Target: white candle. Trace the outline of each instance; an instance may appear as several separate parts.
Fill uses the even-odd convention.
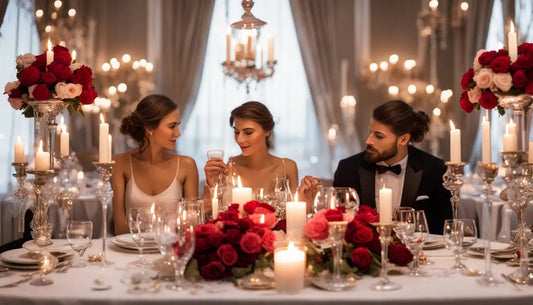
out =
[[[516,137],[516,124],[513,120],[512,118],[511,118],[508,124],[509,128],[509,134],[515,135]]]
[[[14,163],[25,163],[26,161],[25,153],[24,148],[24,144],[22,141],[20,136],[18,136],[14,148]]]
[[[48,50],[46,52],[46,66],[50,65],[53,61],[54,57],[54,52],[52,51],[52,47],[50,39],[49,39],[47,44]]]
[[[226,61],[230,62],[231,46],[231,29],[229,26],[226,33]]]
[[[35,155],[35,170],[38,171],[42,171],[49,170],[50,168],[50,156],[49,152],[43,152],[43,144],[41,139],[39,146],[39,147]]]
[[[491,163],[491,139],[490,126],[490,122],[488,121],[487,116],[484,116],[484,118],[482,124],[482,163],[486,164]]]
[[[517,34],[515,31],[514,24],[511,20],[510,25],[510,30],[508,34],[508,50],[511,61],[511,62],[515,62],[517,58],[518,54],[517,45]]]
[[[246,54],[247,55],[245,55],[247,59],[253,59],[253,51],[252,53],[253,43],[252,36],[251,34],[247,36]]]
[[[304,233],[304,229],[306,222],[306,202],[298,201],[297,194],[295,195],[295,201],[286,202],[286,222],[287,236],[292,239],[303,239],[305,235]]]
[[[107,158],[109,153],[108,148],[108,144],[109,126],[108,124],[104,122],[104,119],[102,114],[100,114],[100,120],[101,122],[99,126],[99,162],[109,162],[108,158]]]
[[[68,156],[69,154],[69,134],[66,129],[66,127],[63,123],[63,125],[61,125],[62,129],[62,131],[60,135],[60,155],[61,157]]]
[[[75,62],[77,57],[77,54],[75,50],[73,50],[71,55],[72,61],[73,62]]]
[[[379,208],[380,222],[383,223],[391,223],[392,221],[392,189],[391,189],[384,186],[379,190]]]
[[[450,119],[450,128],[451,126],[450,135],[450,161],[453,163],[460,163],[461,161],[461,134],[460,129],[455,129],[455,127],[452,121]]]
[[[215,187],[213,194],[212,203],[212,218],[215,219],[217,218],[218,214],[218,207],[219,209],[218,202],[217,192],[218,190],[218,184],[216,184]]]
[[[273,43],[273,39],[271,35],[269,35],[268,38],[268,60],[269,62],[273,62],[274,60],[274,52]]]
[[[516,151],[517,149],[517,141],[516,134],[511,134],[510,131],[510,127],[508,123],[506,126],[506,132],[503,137],[503,151],[505,152]]]
[[[249,187],[242,187],[241,179],[239,175],[238,178],[238,187],[234,187],[232,190],[232,203],[238,203],[239,205],[239,211],[242,216],[244,211],[243,208],[244,204],[252,200],[252,189]]]
[[[286,249],[275,250],[274,259],[274,266],[276,290],[280,293],[289,294],[295,294],[304,288],[304,279],[306,260],[305,252],[295,247],[292,241],[291,241]]]
[[[257,69],[261,69],[262,68],[263,54],[261,45],[258,45],[256,49],[257,54],[256,59],[256,65]]]
[[[244,45],[239,41],[237,41],[235,45],[235,61],[239,61],[243,59],[244,55]]]
[[[529,144],[528,149],[529,147],[528,154],[528,163],[533,163],[533,142],[530,141]]]
[[[108,154],[107,158],[108,162],[111,162],[112,158],[112,135],[108,135],[108,141],[107,146],[108,150]]]

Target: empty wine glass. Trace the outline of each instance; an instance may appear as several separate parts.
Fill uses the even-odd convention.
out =
[[[461,262],[461,257],[462,249],[464,224],[461,220],[453,219],[447,219],[444,224],[443,233],[443,237],[445,246],[454,256],[455,263],[452,267],[453,270],[460,270],[466,268]]]
[[[93,227],[92,221],[76,220],[71,220],[67,222],[66,234],[67,240],[73,250],[77,251],[77,256],[76,263],[70,267],[79,268],[85,267],[88,265],[81,260],[85,250],[91,246]]]
[[[474,219],[458,219],[463,222],[463,233],[462,252],[463,254],[467,252],[467,250],[477,242],[477,235],[478,235],[477,231],[477,227],[476,223]]]
[[[35,279],[30,282],[31,285],[38,286],[43,286],[52,284],[54,281],[49,278],[45,275],[53,270],[57,261],[50,253],[47,249],[41,252],[41,257],[39,263],[39,276]]]
[[[283,220],[286,216],[286,202],[293,200],[293,195],[290,188],[289,178],[279,178],[276,176],[273,181],[274,185],[274,196],[273,205],[279,218]]]
[[[405,242],[410,251],[413,253],[414,258],[413,262],[411,266],[409,275],[414,276],[421,276],[426,274],[420,270],[419,257],[420,259],[420,253],[425,241],[429,238],[429,232],[425,214],[423,210],[419,210],[414,212],[414,220],[413,222],[414,226],[411,234],[407,236]]]
[[[204,206],[203,200],[192,199],[188,199],[182,198],[177,208],[182,207],[188,211],[188,213],[194,214],[196,216],[195,217],[191,219],[193,227],[195,227],[201,224],[205,223],[206,219],[205,207]]]
[[[341,206],[345,207],[345,212],[351,214],[355,216],[357,213],[359,208],[359,204],[360,204],[358,195],[354,188],[348,187],[337,187],[333,188],[329,188],[333,190],[334,197],[330,197],[330,202],[326,202],[330,208],[335,208],[333,207]]]
[[[152,218],[153,220],[153,215],[149,208],[130,208],[127,213],[127,217],[128,223],[130,230],[131,236],[133,240],[138,248],[139,252],[139,260],[132,262],[135,266],[144,267],[151,267],[152,264],[144,258],[143,253],[144,248],[146,240],[150,239],[153,227]]]
[[[183,274],[188,260],[193,256],[195,240],[194,233],[194,223],[198,223],[198,215],[190,212],[185,205],[179,205],[177,213],[169,213],[163,217],[158,217],[156,224],[157,228],[156,230],[160,247],[160,251],[163,256],[168,256],[173,263],[175,271],[175,282],[167,286],[168,289],[175,290],[184,290],[184,285]]]
[[[396,221],[397,225],[394,230],[400,239],[405,245],[406,239],[413,233],[415,224],[415,210],[410,207],[396,207],[393,214],[393,220]]]

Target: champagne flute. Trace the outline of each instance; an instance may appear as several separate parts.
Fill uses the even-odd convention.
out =
[[[456,270],[461,270],[466,268],[461,262],[462,244],[463,240],[464,224],[461,220],[455,219],[447,219],[444,224],[443,233],[443,237],[445,246],[454,256],[455,262],[451,269]]]
[[[77,253],[77,259],[75,264],[71,265],[71,267],[76,268],[80,268],[88,266],[81,259],[86,249],[91,246],[92,234],[93,229],[93,225],[92,221],[74,220],[70,220],[67,224],[66,234],[67,240],[70,245]]]
[[[128,210],[127,217],[128,223],[130,230],[131,235],[133,240],[137,246],[139,251],[139,260],[132,262],[135,266],[144,267],[151,267],[152,264],[144,258],[143,253],[144,248],[146,240],[149,237],[153,227],[152,220],[153,216],[149,208],[131,208]]]
[[[422,276],[426,274],[420,270],[420,253],[425,241],[429,238],[429,231],[425,214],[423,210],[419,210],[414,212],[414,225],[413,232],[407,237],[405,242],[410,250],[413,254],[414,258],[413,263],[411,266],[409,276]]]

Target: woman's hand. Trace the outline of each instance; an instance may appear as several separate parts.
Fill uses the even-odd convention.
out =
[[[299,194],[301,199],[308,202],[312,199],[314,194],[317,192],[319,184],[320,186],[322,181],[318,178],[309,175],[304,177],[301,181],[299,190]]]
[[[206,178],[206,182],[205,182],[209,187],[213,187],[217,183],[219,174],[224,174],[224,175],[228,172],[228,168],[226,164],[219,158],[212,158],[207,161],[204,167],[205,176]]]

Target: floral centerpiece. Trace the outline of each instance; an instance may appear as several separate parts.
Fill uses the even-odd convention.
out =
[[[211,220],[207,223],[198,226],[195,230],[196,243],[193,258],[189,263],[186,270],[186,277],[192,279],[202,278],[207,280],[228,279],[239,278],[252,272],[257,268],[272,267],[272,259],[276,235],[273,230],[277,223],[275,209],[268,204],[255,201],[250,201],[243,206],[244,210],[248,213],[247,217],[239,217],[239,204],[232,204],[227,211],[220,212],[216,220]]]
[[[512,62],[507,50],[503,49],[496,51],[488,51],[483,49],[478,51],[473,63],[473,68],[469,68],[467,72],[463,75],[461,82],[461,86],[463,90],[460,100],[461,108],[466,112],[471,113],[474,109],[479,110],[481,106],[486,109],[492,109],[497,107],[500,114],[504,114],[504,109],[499,103],[498,96],[505,95],[519,95],[524,94],[533,95],[533,43],[522,43],[518,48],[518,56],[516,60]]]
[[[29,106],[28,102],[33,101],[43,101],[53,99],[58,99],[63,101],[66,105],[70,113],[77,112],[83,114],[81,104],[92,104],[97,96],[97,92],[94,88],[94,82],[91,68],[85,65],[73,61],[68,48],[62,46],[56,45],[52,51],[48,51],[36,56],[32,54],[27,54],[21,55],[16,57],[17,80],[6,84],[4,94],[9,95],[8,100],[12,107],[17,110],[22,110],[25,117],[33,117],[33,109]]]
[[[338,207],[334,209],[323,209],[316,213],[310,221],[306,224],[305,231],[308,237],[313,240],[322,240],[328,238],[328,223],[331,221],[348,221],[344,238],[344,242],[343,261],[341,267],[342,273],[366,274],[370,274],[378,277],[381,266],[381,247],[378,234],[375,227],[369,224],[379,221],[379,215],[376,210],[368,206],[362,205],[354,217],[344,212],[344,207]],[[311,265],[314,272],[319,273],[327,269],[332,269],[333,265],[332,253],[330,248],[320,249],[315,247],[308,251],[308,263]],[[395,264],[403,267],[413,260],[413,256],[409,250],[395,237],[393,242],[389,246],[388,256],[390,261]]]

